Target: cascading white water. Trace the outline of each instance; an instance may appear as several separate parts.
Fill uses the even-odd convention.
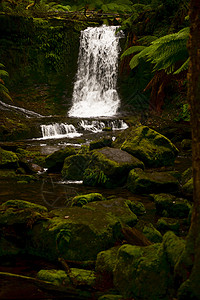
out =
[[[113,26],[106,26],[104,25],[100,27],[90,27],[81,32],[77,77],[74,86],[72,101],[72,107],[68,113],[70,117],[84,117],[88,118],[93,117],[110,117],[116,115],[118,109],[120,104],[120,100],[116,89],[118,65],[119,43],[120,33],[116,34],[117,27]]]
[[[79,123],[79,127],[84,130],[86,131],[90,131],[96,133],[94,132],[99,132],[103,131],[106,127],[111,129],[112,130],[123,130],[128,128],[128,125],[122,120],[109,120],[105,121],[95,120],[90,121],[88,120],[81,120]]]
[[[77,132],[75,127],[71,124],[61,123],[62,124],[55,123],[54,124],[44,125],[39,126],[41,127],[41,128],[43,139],[54,138],[61,138],[65,137],[72,138],[81,136],[83,134],[81,134]]]

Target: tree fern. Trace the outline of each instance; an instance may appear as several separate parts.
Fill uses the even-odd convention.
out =
[[[122,58],[127,55],[129,55],[141,51],[131,59],[130,64],[131,69],[135,68],[139,63],[141,58],[145,59],[146,61],[150,61],[154,66],[153,71],[164,70],[168,73],[173,73],[177,72],[179,73],[186,68],[188,64],[185,62],[188,60],[187,41],[189,34],[189,28],[187,27],[176,33],[167,35],[157,39],[151,42],[150,46],[147,47],[141,46],[141,50],[136,46],[131,47],[122,54]],[[177,69],[176,65],[182,61],[183,65]]]
[[[139,52],[145,48],[147,47],[144,46],[133,46],[124,51],[122,55],[121,54],[121,59],[125,58],[124,57],[129,55],[132,54]]]

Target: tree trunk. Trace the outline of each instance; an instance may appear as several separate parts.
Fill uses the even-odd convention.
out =
[[[188,47],[190,59],[190,63],[188,73],[188,99],[191,111],[192,146],[193,172],[193,178],[194,186],[193,199],[194,203],[190,229],[187,237],[185,250],[178,268],[179,274],[181,273],[183,280],[186,280],[179,290],[179,299],[200,299],[200,222],[200,0],[191,0],[189,12],[190,20],[190,32],[188,44]]]

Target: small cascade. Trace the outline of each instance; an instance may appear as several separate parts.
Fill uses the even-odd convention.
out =
[[[117,26],[106,26],[104,25],[100,27],[89,27],[85,30],[81,32],[77,76],[74,86],[72,101],[72,107],[69,112],[70,117],[88,118],[95,117],[111,117],[116,115],[120,104],[120,100],[116,89],[118,68],[119,44],[119,38],[123,35],[120,33],[116,34]]]
[[[100,132],[104,130],[106,128],[110,128],[110,130],[123,130],[129,127],[128,126],[123,120],[108,120],[104,121],[94,120],[81,120],[78,124],[78,126],[82,129],[86,131],[90,131],[95,133],[96,132]]]
[[[40,126],[42,133],[43,139],[55,138],[55,139],[67,137],[68,138],[73,138],[81,136],[82,134],[77,132],[75,127],[71,124],[61,123],[53,123],[55,124],[44,125],[40,125]]]

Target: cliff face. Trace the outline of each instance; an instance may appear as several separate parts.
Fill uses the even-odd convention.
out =
[[[52,114],[66,112],[67,108],[70,104],[73,87],[73,83],[76,72],[79,46],[79,41],[80,31],[91,25],[87,23],[73,20],[67,20],[52,18],[53,19],[30,18],[0,14],[0,62],[4,64],[9,74],[9,78],[6,82],[6,85],[9,89],[15,105],[17,105],[45,114]]]

